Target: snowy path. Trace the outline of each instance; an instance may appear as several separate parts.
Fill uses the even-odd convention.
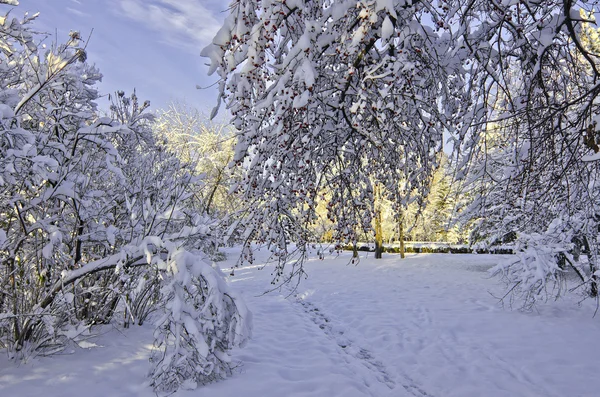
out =
[[[381,261],[364,260],[358,267],[346,266],[347,257],[318,270],[308,267],[313,277],[301,286],[307,301],[344,323],[343,329],[385,364],[387,372],[397,377],[396,383],[405,387],[418,386],[416,395],[449,396],[599,396],[600,381],[594,370],[600,361],[600,347],[597,342],[600,329],[600,320],[592,318],[593,306],[577,307],[573,301],[553,302],[539,306],[539,313],[524,313],[502,310],[490,294],[501,295],[504,288],[488,278],[485,272],[498,258],[493,256],[443,255],[419,255],[402,262],[392,255]]]
[[[334,325],[330,318],[314,305],[309,302],[298,295],[295,295],[296,301],[302,308],[305,314],[331,339],[349,356],[345,359],[346,363],[358,362],[364,365],[375,377],[378,382],[383,383],[391,389],[395,388],[399,383],[409,393],[415,396],[423,397],[430,396],[409,377],[404,374],[396,374],[403,379],[395,380],[385,365],[374,357],[372,352],[360,346],[361,345],[346,335],[351,333],[344,329],[344,325]],[[368,388],[371,384],[365,379],[365,384]]]
[[[310,261],[307,265],[309,276],[293,293],[288,289],[259,297],[270,281],[270,267],[249,266],[238,270],[230,282],[245,295],[255,319],[254,338],[246,348],[236,352],[235,357],[244,362],[239,373],[226,381],[209,385],[195,391],[181,391],[176,396],[278,396],[469,397],[514,397],[595,397],[600,395],[600,378],[597,374],[600,357],[600,319],[593,317],[593,301],[578,306],[574,298],[540,305],[537,312],[525,313],[501,309],[490,293],[500,295],[504,288],[484,272],[500,258],[484,255],[412,255],[402,262],[397,256],[389,255],[379,262],[365,257],[358,266],[348,265],[349,256],[345,253],[341,258]],[[94,342],[105,347],[78,351],[73,355],[39,359],[16,368],[0,357],[0,396],[154,396],[143,379],[148,367],[146,359],[152,334],[148,329],[131,329],[122,334],[113,331]]]

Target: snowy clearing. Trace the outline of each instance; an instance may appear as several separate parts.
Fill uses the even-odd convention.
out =
[[[271,267],[249,266],[238,269],[230,280],[233,288],[241,291],[254,315],[254,337],[247,347],[234,352],[234,357],[244,363],[231,379],[189,391],[179,391],[177,396],[349,396],[485,396],[489,397],[512,396],[597,396],[600,389],[598,370],[600,319],[592,317],[595,307],[591,299],[578,306],[576,297],[538,305],[536,312],[526,313],[501,308],[494,297],[502,295],[505,288],[485,272],[503,256],[430,254],[408,255],[404,261],[392,253],[378,261],[362,252],[359,266],[349,265],[350,253],[343,253],[340,257],[309,261],[306,265],[309,275],[292,295],[290,288],[260,296],[269,285]],[[146,379],[152,336],[151,326],[125,330],[110,329],[69,354],[34,359],[18,366],[0,356],[0,396],[155,396]],[[236,257],[232,252],[228,264]]]

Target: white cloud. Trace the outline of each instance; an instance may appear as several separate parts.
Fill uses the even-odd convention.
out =
[[[86,13],[74,8],[68,7],[66,7],[66,11],[75,15],[79,17],[89,17],[89,14]]]
[[[119,0],[119,9],[121,15],[143,24],[147,28],[162,34],[163,42],[171,46],[184,49],[197,54],[201,48],[209,43],[222,24],[221,18],[217,19],[220,10],[211,10],[196,0]],[[203,4],[212,2],[208,1]]]

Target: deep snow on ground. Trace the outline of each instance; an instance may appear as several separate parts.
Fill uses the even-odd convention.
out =
[[[506,288],[495,279],[490,279],[486,271],[503,256],[434,254],[408,255],[406,259],[390,254],[378,261],[363,252],[359,266],[351,265],[349,253],[337,257],[311,260],[305,265],[309,275],[294,292],[289,286],[266,295],[261,295],[270,285],[272,267],[255,265],[237,269],[230,281],[234,288],[241,290],[254,314],[254,337],[247,347],[236,351],[233,356],[244,363],[232,378],[191,391],[179,391],[175,396],[293,396],[376,396],[461,397],[529,396],[594,397],[600,395],[600,343],[600,318],[592,318],[595,307],[591,300],[579,305],[575,296],[558,301],[539,304],[534,312],[526,313],[502,308],[494,296],[501,296]],[[0,356],[0,396],[154,396],[145,377],[149,367],[147,359],[152,343],[151,327],[136,327],[128,330],[104,329],[103,334],[88,342],[93,347],[66,352],[62,355],[34,359],[18,366]],[[228,263],[233,263],[236,255],[232,252]]]

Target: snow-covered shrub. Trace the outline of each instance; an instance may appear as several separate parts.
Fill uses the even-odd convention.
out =
[[[155,350],[152,357],[154,365],[151,374],[153,387],[161,391],[172,391],[180,388],[195,388],[197,384],[203,384],[223,378],[231,373],[232,365],[228,351],[234,347],[244,345],[251,335],[252,316],[239,296],[228,288],[220,273],[207,263],[198,255],[178,248],[169,254],[166,264],[167,270],[172,276],[161,291],[165,305],[163,309],[163,315],[157,323],[155,334]]]
[[[558,298],[569,290],[584,286],[588,287],[585,293],[590,295],[596,283],[593,268],[589,264],[593,261],[592,252],[582,244],[581,223],[567,221],[563,218],[556,218],[543,233],[520,234],[515,244],[515,255],[501,262],[490,270],[491,275],[501,275],[508,284],[509,289],[503,300],[507,298],[511,305],[515,304],[525,310],[531,309],[537,301]],[[568,287],[569,273],[573,273],[575,284],[572,289]]]
[[[561,269],[573,274],[577,284],[567,290],[585,291],[586,295],[598,299],[598,235],[600,223],[600,165],[597,161],[600,148],[600,104],[597,83],[600,73],[597,54],[598,43],[593,8],[588,1],[502,2],[503,15],[510,17],[512,11],[532,13],[519,22],[521,31],[506,43],[521,45],[519,51],[522,57],[533,49],[532,57],[504,59],[506,73],[502,72],[502,89],[494,93],[487,91],[486,100],[493,99],[488,110],[489,117],[468,156],[463,157],[469,167],[460,172],[467,182],[464,196],[471,202],[464,206],[468,219],[477,219],[473,237],[486,245],[504,242],[515,234],[519,235],[520,255],[502,269],[510,283],[510,297],[523,296],[526,307],[550,290],[555,297],[563,294]]]
[[[85,63],[85,51],[79,47],[78,35],[74,32],[66,44],[53,46],[44,53],[36,46],[29,25],[33,18],[18,19],[7,17],[0,19],[0,106],[2,110],[0,129],[0,226],[3,242],[0,248],[0,311],[4,318],[0,326],[0,342],[14,352],[30,348],[38,350],[53,344],[49,343],[63,326],[71,323],[73,311],[64,309],[76,302],[68,291],[52,289],[64,272],[79,266],[84,254],[83,220],[87,212],[84,204],[89,199],[90,185],[108,169],[108,164],[116,159],[116,150],[107,137],[115,133],[114,128],[94,116],[97,93],[93,86],[101,77],[97,70]]]
[[[137,96],[118,92],[113,98],[110,117],[99,117],[96,102],[99,94],[94,87],[101,77],[97,69],[85,63],[86,55],[77,32],[71,32],[68,43],[52,46],[44,52],[33,43],[39,38],[28,28],[32,18],[0,18],[0,345],[15,357],[55,352],[92,325],[118,321],[125,325],[143,322],[151,312],[166,305],[173,308],[177,299],[186,299],[181,291],[194,291],[188,313],[195,318],[196,328],[209,344],[209,357],[198,334],[178,349],[178,353],[207,358],[215,375],[225,373],[226,365],[217,365],[216,357],[225,363],[227,350],[241,343],[249,335],[250,317],[239,298],[228,292],[219,274],[190,264],[191,283],[175,268],[186,263],[165,258],[185,258],[184,250],[194,251],[197,259],[201,252],[214,246],[214,237],[218,231],[216,220],[198,214],[203,206],[194,196],[203,184],[194,164],[181,161],[151,131],[152,116],[146,111],[150,103],[139,103]],[[162,328],[177,329],[180,317],[164,318]],[[200,302],[206,302],[214,319],[193,310],[201,310]],[[168,379],[169,369],[161,367],[162,379]],[[175,383],[185,383],[185,376],[198,377],[188,372]],[[189,320],[183,327],[191,331]],[[164,386],[154,381],[157,389]],[[168,287],[177,293],[167,293]]]
[[[548,291],[556,296],[560,296],[564,281],[564,270],[558,266],[558,259],[560,254],[564,255],[566,251],[565,247],[555,244],[548,239],[541,235],[532,235],[520,240],[521,244],[517,245],[518,252],[509,259],[501,262],[489,271],[494,275],[501,274],[510,286],[509,292],[511,304],[515,298],[521,299],[522,308],[528,309],[540,299],[548,299]]]

